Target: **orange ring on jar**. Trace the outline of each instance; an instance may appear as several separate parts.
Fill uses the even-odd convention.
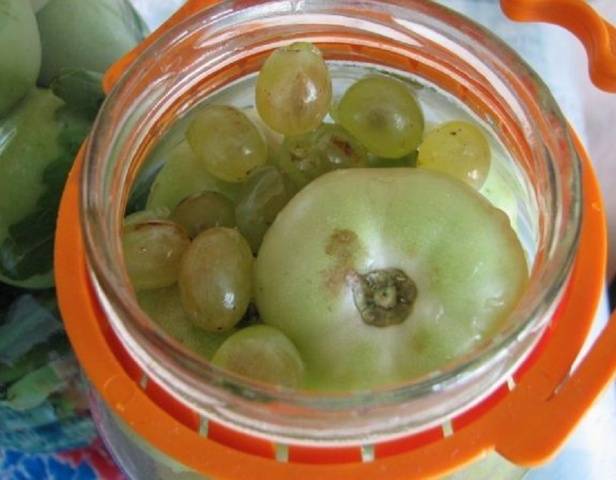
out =
[[[143,390],[139,384],[141,370],[115,336],[100,307],[89,276],[79,217],[79,182],[83,161],[82,151],[71,174],[61,207],[56,244],[56,271],[58,294],[68,333],[85,373],[112,411],[140,436],[167,455],[193,469],[221,479],[246,478],[350,479],[383,476],[394,479],[422,478],[448,473],[473,461],[487,452],[495,450],[513,462],[531,466],[543,461],[555,451],[616,371],[616,357],[612,351],[616,338],[616,321],[611,322],[576,372],[564,382],[589,330],[602,292],[606,254],[606,227],[598,185],[588,156],[577,141],[577,150],[582,160],[584,198],[582,231],[574,269],[565,295],[550,329],[531,357],[514,376],[518,386],[509,393],[502,386],[477,406],[453,420],[454,434],[445,438],[439,428],[375,446],[375,461],[362,463],[358,448],[319,448],[289,447],[289,463],[275,462],[272,443],[216,424],[208,433],[208,438],[198,433],[200,417],[160,388],[151,384]],[[105,86],[108,91],[136,56],[166,30],[184,18],[216,2],[209,0],[192,0],[155,34],[114,66],[105,77]]]
[[[516,388],[451,435],[407,452],[376,459],[369,463],[354,462],[347,456],[348,463],[334,464],[283,463],[246,452],[255,449],[249,436],[238,438],[232,447],[202,436],[195,429],[176,419],[151,399],[113,353],[105,329],[110,329],[99,306],[89,278],[79,218],[79,179],[83,161],[83,148],[70,175],[61,205],[56,242],[56,281],[59,300],[67,331],[81,365],[90,381],[113,411],[136,433],[161,451],[189,467],[217,478],[322,479],[340,480],[384,476],[393,479],[405,479],[444,474],[471,462],[488,451],[495,450],[513,462],[530,466],[545,460],[565,440],[567,435],[616,371],[616,361],[612,352],[616,337],[616,321],[611,322],[576,372],[562,385],[592,323],[602,291],[606,254],[606,225],[597,181],[588,158],[578,141],[578,150],[582,157],[584,180],[583,222],[579,249],[567,296],[563,301],[561,314],[542,353],[519,381]]]

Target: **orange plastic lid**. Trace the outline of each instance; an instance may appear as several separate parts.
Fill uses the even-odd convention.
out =
[[[495,450],[516,464],[532,466],[547,460],[566,439],[586,411],[616,374],[616,317],[612,319],[575,371],[570,371],[589,330],[603,292],[606,260],[606,223],[597,180],[584,148],[577,142],[577,149],[582,159],[584,199],[582,228],[579,249],[566,293],[546,333],[535,351],[514,377],[515,386],[504,384],[479,405],[452,420],[450,433],[437,428],[404,438],[375,445],[372,458],[364,458],[361,447],[329,448],[312,448],[289,446],[287,459],[276,459],[274,444],[267,440],[236,432],[213,421],[209,422],[207,432],[202,431],[200,416],[153,382],[141,385],[142,371],[116,337],[99,305],[88,274],[81,227],[79,190],[83,156],[83,148],[71,172],[61,204],[56,240],[55,267],[58,298],[69,336],[86,375],[111,410],[142,438],[161,451],[190,468],[218,479],[242,479],[247,478],[311,480],[348,480],[362,478],[412,479],[443,475],[471,462],[486,453]],[[176,22],[211,3],[206,0],[191,0],[145,44]],[[104,85],[109,89],[144,46],[127,56],[108,72]]]
[[[524,22],[544,22],[558,25],[568,30],[580,40],[586,49],[589,62],[589,70],[592,81],[598,88],[611,92],[616,92],[616,28],[600,16],[586,0],[501,0],[501,6],[506,15],[513,20]],[[119,61],[108,73],[105,79],[104,85],[108,91],[121,74],[143,50],[152,44],[160,35],[183,19],[211,5],[219,3],[215,0],[188,0],[185,6],[181,9],[158,30],[134,50]]]

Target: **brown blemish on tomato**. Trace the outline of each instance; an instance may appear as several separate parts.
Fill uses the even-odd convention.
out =
[[[351,230],[345,229],[335,229],[330,235],[325,246],[325,253],[333,259],[332,266],[322,271],[324,284],[327,291],[334,295],[338,293],[340,289],[346,282],[347,276],[354,271],[354,262],[356,254],[360,251],[361,247],[357,234]]]
[[[328,242],[325,248],[326,255],[337,257],[339,259],[343,258],[345,259],[351,255],[356,248],[356,244],[358,243],[358,238],[356,233],[347,229],[335,229],[329,237]]]

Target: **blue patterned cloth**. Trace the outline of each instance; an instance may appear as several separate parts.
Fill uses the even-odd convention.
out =
[[[0,450],[0,480],[125,480],[124,476],[113,463],[111,458],[104,448],[100,439],[85,448],[72,450],[58,453],[40,454],[32,454],[10,449]]]
[[[0,480],[83,480],[96,480],[99,478],[96,472],[92,466],[85,462],[73,466],[70,461],[60,459],[54,455],[27,454],[22,452],[8,450],[0,453]]]
[[[28,453],[34,452],[41,453],[73,449],[90,444],[96,437],[96,430],[90,418],[84,415],[74,415],[60,421],[47,423],[29,428],[24,428],[22,424],[20,428],[10,429],[5,425],[3,429],[0,421],[0,449],[14,449]],[[7,416],[3,417],[6,421]],[[16,416],[19,414],[13,412]]]

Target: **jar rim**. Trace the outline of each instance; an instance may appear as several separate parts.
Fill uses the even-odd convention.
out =
[[[119,247],[119,228],[124,199],[109,198],[109,180],[104,178],[104,169],[125,141],[138,141],[118,127],[126,125],[126,114],[120,102],[130,98],[138,102],[134,89],[143,84],[143,72],[157,67],[152,60],[172,51],[175,45],[204,28],[222,22],[245,21],[247,9],[257,9],[249,3],[228,1],[198,14],[178,25],[151,46],[130,68],[111,93],[96,121],[86,153],[81,192],[81,219],[91,277],[116,333],[136,355],[136,360],[145,367],[157,357],[164,363],[144,369],[173,391],[179,381],[183,383],[182,394],[190,393],[190,403],[195,403],[198,396],[210,398],[216,391],[225,390],[227,401],[234,396],[243,401],[273,402],[291,405],[314,412],[356,413],[370,406],[394,405],[419,398],[483,374],[490,364],[505,355],[509,346],[545,326],[570,274],[579,238],[581,219],[580,161],[573,147],[566,122],[547,88],[534,72],[507,46],[482,27],[438,4],[427,5],[419,0],[400,2],[369,0],[362,3],[362,8],[379,12],[386,8],[421,16],[414,21],[426,22],[442,34],[445,26],[470,43],[477,42],[476,38],[487,38],[484,49],[496,49],[501,62],[516,60],[509,68],[525,81],[517,85],[542,113],[549,112],[552,130],[541,129],[553,137],[543,143],[568,154],[568,162],[571,168],[571,198],[566,213],[560,205],[558,220],[565,223],[566,236],[562,231],[554,232],[547,253],[559,263],[548,272],[551,281],[540,297],[536,298],[526,320],[514,323],[511,329],[482,349],[476,351],[464,362],[451,369],[399,386],[358,393],[328,394],[284,390],[245,379],[212,366],[186,351],[151,323],[139,308],[135,299],[126,296],[127,277],[117,262]],[[283,14],[294,15],[293,10],[285,11],[280,4],[292,7],[286,2],[274,0],[261,5],[257,15]],[[319,11],[333,3],[315,0],[301,3],[303,9]],[[355,5],[350,0],[341,0],[331,9],[340,12]],[[555,162],[549,155],[549,148],[544,148],[545,162]],[[127,179],[130,169],[125,164],[123,176]],[[244,8],[238,12],[232,11],[235,3]],[[560,172],[554,168],[552,173],[557,178]],[[229,414],[225,421],[230,422],[233,415]],[[169,106],[161,100],[159,107]],[[268,6],[281,8],[268,10]]]

